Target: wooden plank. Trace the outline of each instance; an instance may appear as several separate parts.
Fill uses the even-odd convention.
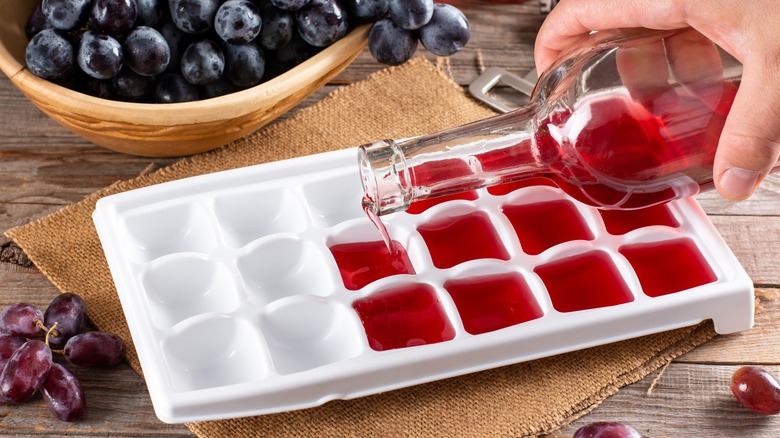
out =
[[[748,331],[717,337],[688,353],[680,357],[675,361],[683,363],[732,364],[741,363],[769,365],[774,364],[780,364],[780,325],[776,322],[780,320],[780,289],[770,289],[758,288],[756,292],[757,302],[755,323],[754,328]]]
[[[676,438],[729,437],[776,438],[780,429],[780,416],[768,416],[754,413],[738,405],[729,389],[730,377],[739,366],[726,366],[674,363],[667,368],[655,386],[651,396],[646,393],[659,373],[652,374],[632,385],[627,386],[589,414],[549,437],[571,436],[578,428],[595,421],[614,421],[632,425],[644,436],[653,438],[672,437]],[[775,375],[780,375],[780,366],[774,365],[765,368]]]
[[[710,218],[717,229],[756,285],[780,287],[780,216],[711,216]]]

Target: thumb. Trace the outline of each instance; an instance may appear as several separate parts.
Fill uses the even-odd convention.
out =
[[[715,157],[713,172],[717,189],[723,197],[732,200],[743,200],[750,196],[760,182],[777,162],[780,155],[780,87],[775,86],[779,66],[768,66],[766,62],[745,64],[740,87],[723,129]]]

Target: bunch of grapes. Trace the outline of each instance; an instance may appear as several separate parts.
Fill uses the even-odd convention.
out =
[[[456,52],[469,40],[469,27],[464,15],[452,5],[433,5],[433,0],[42,0],[28,19],[26,30],[29,41],[26,52],[26,62],[31,73],[96,97],[133,102],[175,103],[215,97],[251,87],[284,73],[343,37],[355,24],[373,22],[370,39],[370,51],[379,62],[396,65],[408,60],[415,51],[418,39],[433,53],[444,57]]]
[[[39,390],[51,412],[59,419],[65,421],[76,421],[83,417],[86,405],[83,391],[76,377],[65,367],[53,361],[53,352],[62,354],[70,364],[81,367],[106,367],[118,365],[125,358],[126,346],[123,340],[112,333],[100,331],[84,331],[86,320],[86,305],[82,298],[75,294],[64,293],[52,300],[44,313],[33,305],[22,303],[14,304],[4,309],[0,314],[0,403],[21,403],[28,400]]]
[[[384,64],[399,65],[409,60],[415,52],[420,41],[427,50],[438,56],[450,56],[464,47],[470,38],[470,25],[464,14],[454,6],[447,4],[434,4],[434,0],[387,0],[389,13],[374,23],[369,34],[369,49],[374,59]]]

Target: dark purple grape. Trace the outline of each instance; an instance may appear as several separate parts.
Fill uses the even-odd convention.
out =
[[[223,77],[216,81],[198,88],[200,99],[207,99],[221,96],[233,93],[241,90],[242,88],[237,86],[223,76]]]
[[[75,62],[74,50],[71,43],[54,29],[44,29],[35,35],[30,41],[26,49],[26,63],[29,70],[34,74],[40,77],[52,80],[62,78],[72,71],[72,68]]]
[[[180,71],[181,56],[188,44],[188,35],[183,32],[171,22],[168,22],[161,26],[159,30],[162,36],[164,37],[169,48],[170,56],[170,61],[165,71]]]
[[[283,10],[294,11],[301,9],[304,6],[308,4],[311,0],[271,0],[271,4],[276,7]]]
[[[270,4],[268,4],[261,10],[262,22],[261,31],[259,41],[263,49],[270,50],[275,50],[280,48],[289,43],[295,30],[294,16],[291,12],[282,10],[275,7]]]
[[[736,370],[732,376],[730,384],[730,389],[739,403],[743,406],[749,409],[762,414],[772,415],[780,413],[780,386],[775,378],[765,370],[756,366],[743,366]]]
[[[416,51],[418,44],[417,32],[408,30],[402,28],[389,18],[385,18],[375,22],[369,33],[368,46],[370,52],[376,61],[384,64],[393,65],[399,65],[409,60]]]
[[[44,314],[44,325],[50,329],[56,324],[56,329],[57,335],[52,334],[48,337],[50,345],[57,347],[62,346],[71,337],[83,331],[86,320],[86,305],[84,301],[80,296],[70,293],[62,293],[53,299],[47,308]]]
[[[216,14],[214,24],[216,32],[223,41],[233,44],[244,44],[252,41],[258,36],[261,30],[262,22],[260,14],[257,7],[252,3],[246,0],[228,0],[220,6]]]
[[[23,337],[14,335],[2,334],[0,337],[0,371],[2,369],[14,353],[17,350],[29,340]]]
[[[93,31],[88,31],[83,34],[79,48],[77,58],[78,63],[81,69],[90,76],[97,79],[109,79],[114,77],[119,72],[123,65],[123,51],[120,43],[112,37],[106,34]]]
[[[60,364],[54,363],[51,367],[47,376],[43,382],[40,389],[43,397],[50,411],[60,420],[70,422],[79,420],[84,417],[86,407],[84,394],[81,385],[77,379],[73,374]]]
[[[169,64],[171,56],[167,41],[160,32],[150,27],[144,26],[139,26],[134,29],[126,38],[123,45],[124,61],[127,66],[138,74],[146,76],[155,76],[165,71]]]
[[[266,54],[267,61],[266,64],[266,78],[272,78],[284,73],[294,67],[300,64],[314,55],[319,52],[321,48],[313,46],[304,41],[302,37],[296,32],[293,35],[289,43],[277,50]]]
[[[60,30],[72,30],[84,25],[89,17],[90,12],[91,0],[43,0],[42,5],[42,11],[48,22],[54,28]]]
[[[296,21],[298,32],[305,41],[314,46],[321,47],[328,46],[343,37],[348,32],[348,19],[345,11],[338,0],[311,0],[306,6],[296,12]]]
[[[204,85],[215,81],[221,77],[224,71],[225,63],[224,55],[218,45],[210,40],[202,40],[197,42],[190,44],[182,55],[181,66],[181,73],[185,80],[194,85]]]
[[[249,87],[258,84],[261,80],[264,74],[265,68],[265,57],[263,51],[254,43],[237,45],[225,43],[223,47],[225,58],[225,73],[227,77],[231,82],[240,87]]]
[[[138,26],[146,26],[155,28],[162,23],[164,15],[164,11],[163,7],[165,0],[136,0],[137,10],[137,15],[135,25]]]
[[[576,431],[572,438],[642,438],[640,434],[633,427],[619,423],[609,422],[595,422],[580,428]]]
[[[188,82],[178,73],[174,72],[170,72],[162,75],[158,80],[155,91],[155,101],[158,103],[176,103],[193,101],[198,100],[199,96],[197,88]]]
[[[391,0],[389,6],[389,14],[391,19],[402,28],[409,30],[413,30],[421,28],[431,20],[434,10],[434,0]]]
[[[0,333],[28,337],[33,337],[42,331],[38,324],[43,324],[44,319],[43,312],[33,305],[24,303],[17,303],[6,307],[0,314]]]
[[[220,5],[219,0],[169,0],[169,7],[173,23],[182,31],[188,33],[203,33],[213,29],[214,18]]]
[[[69,339],[64,348],[64,355],[68,361],[77,366],[86,367],[105,367],[114,366],[120,363],[125,357],[126,347],[124,341],[113,333],[98,331],[91,331],[79,334]]]
[[[136,0],[93,0],[90,18],[90,24],[93,28],[111,35],[122,35],[127,33],[134,27],[137,16],[137,7]]]
[[[28,19],[26,23],[25,34],[28,40],[32,39],[36,34],[45,29],[54,28],[48,22],[46,17],[43,13],[42,8],[42,4],[38,2],[38,4]]]
[[[469,22],[463,13],[458,9],[453,6],[446,4],[437,4],[434,9],[434,13],[429,23],[420,29],[420,40],[427,50],[439,56],[449,56],[457,52],[466,45],[471,35]]]
[[[391,0],[343,0],[349,12],[349,16],[360,22],[374,22],[384,17],[388,13]]]
[[[154,77],[140,75],[129,69],[123,69],[117,76],[112,79],[112,88],[116,99],[129,102],[151,102],[154,96],[156,83]]]
[[[102,80],[94,78],[86,74],[79,75],[79,80],[73,88],[74,89],[88,95],[104,99],[114,99],[114,90],[110,80]]]
[[[41,385],[52,365],[52,354],[50,349],[44,342],[37,340],[30,340],[15,351],[0,374],[0,396],[15,403],[23,402],[31,397]]]

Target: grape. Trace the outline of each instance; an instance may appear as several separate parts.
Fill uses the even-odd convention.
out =
[[[18,348],[19,349],[23,344],[27,342],[27,339],[23,337],[14,335],[2,334],[0,337],[0,371]]]
[[[388,13],[391,0],[345,0],[350,16],[361,22],[371,22],[376,21],[384,17]]]
[[[216,32],[223,41],[233,44],[242,44],[247,43],[255,39],[261,30],[262,22],[261,17],[257,8],[254,4],[246,0],[229,0],[220,6],[216,14],[214,24]]]
[[[389,6],[389,15],[392,20],[401,27],[407,30],[413,30],[421,28],[431,20],[434,10],[434,4],[433,0],[391,0]]]
[[[321,49],[311,45],[304,41],[302,37],[296,32],[288,44],[269,54],[269,59],[267,61],[266,77],[271,78],[275,77],[283,73],[300,64],[311,57]]]
[[[155,28],[160,25],[163,19],[163,2],[166,0],[136,0],[137,10],[137,16],[135,24],[137,26],[147,26]]]
[[[115,95],[118,100],[130,102],[149,102],[153,100],[155,89],[155,80],[153,77],[140,75],[131,70],[122,70],[117,76],[112,79],[112,87]]]
[[[262,48],[269,50],[276,50],[288,44],[292,37],[295,27],[294,18],[291,12],[279,9],[270,4],[266,4],[261,11],[262,23],[259,41]]]
[[[264,74],[265,68],[265,59],[264,54],[260,48],[255,44],[247,44],[237,45],[226,43],[223,46],[225,56],[226,74],[227,78],[234,84],[240,87],[247,87],[255,85],[260,82]]]
[[[43,312],[31,304],[22,303],[18,303],[6,307],[0,314],[0,332],[7,334],[28,337],[32,337],[39,333],[41,329],[38,325],[38,323],[42,324],[44,320]]]
[[[115,39],[108,35],[94,31],[86,31],[83,35],[78,51],[77,60],[79,65],[83,71],[92,77],[98,79],[109,79],[115,76],[121,70],[123,63],[123,51],[119,42]]]
[[[144,26],[138,26],[125,38],[123,49],[126,65],[138,74],[146,76],[154,76],[163,72],[168,66],[171,56],[167,41],[160,32],[150,27]]]
[[[214,18],[220,4],[218,0],[169,0],[169,7],[173,23],[181,30],[187,33],[203,33],[213,28]]]
[[[642,438],[640,434],[631,426],[610,422],[595,422],[580,428],[576,431],[572,438]]]
[[[347,15],[338,0],[311,0],[306,6],[296,12],[296,20],[298,31],[302,38],[311,45],[319,47],[324,47],[329,45],[346,35],[348,28],[348,22]]]
[[[180,69],[181,59],[181,55],[188,44],[187,43],[187,34],[184,33],[172,23],[168,22],[163,25],[159,30],[162,36],[164,37],[169,48],[170,56],[170,61],[165,71],[177,71]]]
[[[218,80],[209,84],[199,87],[199,95],[201,99],[207,99],[221,96],[233,93],[241,90],[241,88],[232,83],[232,82],[224,77],[223,77]]]
[[[64,348],[64,355],[68,361],[75,365],[85,367],[105,367],[117,365],[125,358],[126,346],[123,340],[113,333],[97,331],[92,331],[79,334],[69,339]]]
[[[730,384],[730,388],[739,403],[743,406],[749,409],[762,414],[772,415],[780,413],[780,386],[775,378],[765,370],[759,367],[753,366],[744,366],[736,370],[732,376]]]
[[[0,396],[13,402],[20,403],[30,398],[41,385],[52,365],[52,352],[44,342],[37,340],[30,340],[15,351],[0,374]]]
[[[418,43],[416,32],[408,30],[402,28],[389,18],[385,18],[374,23],[369,33],[368,44],[369,50],[375,60],[381,63],[392,65],[399,65],[410,59],[417,49]]]
[[[56,297],[51,301],[44,314],[44,325],[51,329],[56,322],[57,325],[55,329],[58,334],[49,336],[50,345],[59,346],[63,345],[69,338],[79,333],[84,329],[86,318],[86,305],[84,301],[80,296],[70,293],[62,293]]]
[[[85,94],[105,99],[112,99],[114,95],[114,91],[111,82],[107,80],[102,80],[94,78],[79,70],[75,79],[76,84],[74,88],[75,89]]]
[[[182,56],[181,65],[181,73],[185,80],[194,85],[204,85],[219,79],[224,71],[225,62],[224,55],[218,45],[210,40],[201,40],[190,45],[185,51]]]
[[[88,18],[91,4],[91,0],[43,0],[42,5],[42,11],[48,22],[54,28],[60,30],[72,30],[82,26]]]
[[[54,363],[42,384],[40,389],[43,397],[49,409],[55,416],[61,420],[71,422],[81,419],[84,415],[86,406],[84,393],[79,382],[74,375],[61,365]]]
[[[44,29],[35,35],[30,41],[26,49],[26,63],[28,68],[33,74],[46,79],[57,79],[62,78],[70,72],[74,64],[74,52],[73,47],[69,41],[53,29]]]
[[[159,103],[173,103],[186,102],[198,100],[199,97],[197,88],[188,82],[178,73],[172,72],[162,75],[158,81],[155,91],[155,101]]]
[[[436,55],[441,56],[449,56],[459,51],[468,41],[471,35],[469,22],[463,13],[458,9],[453,6],[445,4],[437,4],[434,9],[434,13],[432,18],[429,23],[420,29],[420,39],[425,48]]]
[[[28,40],[32,39],[36,34],[45,29],[54,28],[48,22],[48,21],[42,10],[42,4],[38,3],[36,7],[26,23],[25,34]]]
[[[112,35],[121,35],[130,31],[134,26],[137,16],[137,7],[136,0],[93,0],[90,18],[90,23],[93,28]]]
[[[271,0],[271,4],[280,9],[291,11],[295,11],[300,9],[304,6],[308,4],[311,0]]]

